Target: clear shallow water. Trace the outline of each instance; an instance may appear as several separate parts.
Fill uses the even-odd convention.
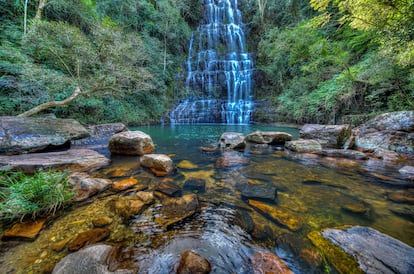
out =
[[[244,152],[224,153],[219,151],[208,153],[202,151],[199,147],[214,147],[223,132],[232,131],[247,134],[256,130],[289,132],[297,139],[298,133],[296,129],[267,126],[243,125],[176,125],[174,126],[148,126],[136,128],[151,135],[156,147],[156,153],[170,154],[177,168],[176,172],[166,177],[181,187],[189,178],[198,178],[206,181],[206,193],[197,193],[200,205],[200,212],[174,225],[169,230],[162,230],[154,224],[153,219],[158,213],[159,205],[152,206],[139,216],[125,223],[112,211],[111,200],[123,195],[107,191],[103,193],[92,202],[72,209],[50,222],[34,242],[22,243],[8,250],[0,260],[0,273],[44,273],[69,252],[65,249],[58,251],[53,250],[54,243],[64,240],[71,240],[78,233],[92,228],[91,219],[101,216],[112,217],[111,235],[105,242],[133,248],[134,252],[131,257],[135,265],[140,267],[139,273],[171,273],[176,269],[180,254],[185,250],[192,249],[209,260],[213,267],[213,273],[252,273],[251,258],[255,252],[263,250],[274,252],[287,261],[295,273],[323,273],[324,266],[312,264],[312,260],[305,255],[316,250],[306,236],[309,232],[326,228],[344,225],[356,225],[371,226],[414,247],[414,222],[395,213],[405,207],[412,209],[413,205],[393,202],[387,196],[414,190],[398,185],[405,182],[398,173],[398,166],[389,166],[377,160],[357,161],[346,159],[321,157],[309,154],[296,154],[277,147],[248,146]],[[300,221],[300,229],[293,230],[258,210],[241,197],[240,182],[267,187],[277,187],[277,203],[267,203],[270,207]],[[113,164],[98,175],[116,180],[131,176],[142,182],[147,181],[150,189],[166,178],[156,177],[139,167],[138,157],[112,156]],[[236,165],[225,167],[217,166],[218,159],[233,159]],[[363,214],[354,212],[350,209],[362,210]],[[115,174],[122,170],[119,178]]]

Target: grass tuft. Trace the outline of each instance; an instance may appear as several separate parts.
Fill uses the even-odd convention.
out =
[[[27,175],[20,171],[5,172],[0,172],[0,221],[8,221],[20,218],[21,220],[30,214],[33,219],[40,215],[47,214],[54,214],[57,210],[61,208],[66,204],[70,202],[74,195],[74,193],[68,182],[68,172],[37,171],[32,175]]]

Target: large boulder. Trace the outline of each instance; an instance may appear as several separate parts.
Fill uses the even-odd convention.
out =
[[[290,150],[295,152],[304,153],[308,153],[317,152],[322,150],[322,146],[321,145],[318,141],[314,140],[310,140],[300,139],[302,140],[289,141],[285,143],[285,147]]]
[[[242,133],[232,132],[226,132],[221,135],[219,142],[219,147],[222,149],[226,150],[230,149],[239,150],[243,150],[246,146],[245,137]]]
[[[292,139],[292,135],[288,133],[284,132],[261,131],[260,131],[256,131],[256,132],[251,133],[246,136],[246,141],[254,143],[263,144],[277,145],[281,144],[282,145],[287,141],[291,141]]]
[[[309,124],[305,124],[302,128],[299,133],[300,134],[300,138],[305,139],[313,139],[318,141],[323,147],[328,148],[342,148],[345,142],[351,135],[351,128],[349,124],[341,125],[331,125]]]
[[[384,113],[386,114],[379,115],[358,127],[354,130],[355,140],[355,146],[360,149],[367,150],[374,150],[380,148],[406,154],[414,154],[414,111],[399,111],[401,112]]]
[[[168,156],[163,154],[146,154],[141,157],[140,161],[141,165],[148,168],[157,176],[164,176],[170,173],[174,170],[174,167],[172,159]]]
[[[60,170],[83,171],[88,172],[93,171],[110,164],[110,160],[103,155],[92,150],[82,149],[70,149],[66,151],[62,151],[45,153],[36,153],[20,155],[0,156],[0,170],[6,170],[15,169],[22,170],[29,173],[37,169],[41,169],[46,170],[51,169]]]
[[[70,147],[70,140],[88,137],[90,134],[87,129],[75,120],[71,119],[41,118],[34,118],[18,117],[4,116],[0,118],[0,154],[8,154],[6,155],[29,153],[37,152],[65,147]]]
[[[104,274],[115,273],[121,274],[132,273],[136,273],[136,270],[118,269],[112,272],[108,269],[108,265],[106,263],[106,259],[113,248],[109,245],[101,244],[98,245],[90,246],[76,252],[70,254],[65,257],[58,263],[56,265],[53,270],[52,274],[77,273],[100,273]]]
[[[374,229],[367,227],[356,226],[345,229],[327,229],[322,232],[323,237],[329,240],[333,243],[341,248],[347,253],[357,259],[360,268],[366,273],[414,273],[414,248],[396,239],[382,233]],[[326,251],[324,254],[328,254]]]
[[[155,147],[151,137],[147,134],[141,131],[127,131],[118,133],[111,137],[110,141],[108,146],[111,153],[125,155],[142,155],[152,153],[155,149]]]

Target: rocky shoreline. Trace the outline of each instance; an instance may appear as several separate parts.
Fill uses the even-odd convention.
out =
[[[108,148],[111,154],[139,156],[136,166],[142,168],[159,178],[174,173],[180,164],[183,168],[192,167],[183,163],[176,165],[172,159],[167,155],[153,153],[156,148],[150,136],[140,131],[130,131],[122,124],[100,125],[86,129],[76,122],[59,119],[43,118],[47,120],[39,122],[41,118],[0,117],[0,153],[0,170],[22,170],[29,173],[36,169],[71,170],[71,181],[76,194],[74,201],[83,202],[108,189],[113,192],[124,192],[129,195],[120,196],[109,200],[108,205],[124,223],[158,203],[161,204],[161,215],[153,221],[162,229],[167,229],[176,223],[193,215],[201,208],[197,193],[183,194],[182,189],[167,177],[160,184],[151,187],[145,182],[115,175],[116,180],[96,178],[97,171],[110,164],[110,159],[94,150]],[[307,124],[300,129],[300,140],[293,140],[290,134],[283,132],[252,132],[246,136],[236,132],[224,132],[215,147],[201,148],[207,153],[216,152],[221,153],[215,164],[216,168],[226,168],[248,164],[238,151],[270,148],[300,155],[316,155],[316,157],[339,158],[362,161],[378,160],[396,168],[406,180],[405,187],[414,188],[414,112],[407,111],[380,115],[353,130],[349,125],[325,125]],[[66,247],[73,253],[64,258],[55,268],[53,273],[63,273],[68,269],[79,271],[99,270],[103,273],[111,273],[104,259],[117,248],[109,245],[97,244],[110,236],[111,232],[105,228],[113,221],[111,217],[94,220],[94,229],[83,232],[71,240],[62,239],[62,248]],[[292,231],[300,230],[303,225],[300,219],[292,212],[270,206],[277,198],[277,188],[265,189],[251,184],[241,177],[237,179],[235,174],[236,188],[249,206]],[[280,258],[270,253],[262,254],[257,253],[252,258],[253,267],[259,273],[281,268],[281,273],[292,273]],[[18,223],[2,235],[2,240],[19,239],[35,239],[45,223],[37,221],[32,224],[24,223],[24,229]],[[202,264],[201,274],[211,272],[211,265],[202,256],[186,251],[182,255],[178,273],[189,273]],[[326,231],[308,236],[319,249],[331,249],[325,240],[340,246],[346,253],[355,256],[349,249],[348,243],[340,244],[334,240],[340,237]],[[380,233],[370,228],[355,229],[358,238],[367,233],[375,238],[379,245],[394,245],[399,251],[401,244],[397,240],[390,237],[375,237]],[[184,190],[201,193],[206,190],[205,181],[192,178],[183,185]],[[398,263],[403,273],[409,273],[414,271],[413,263],[401,257]],[[412,192],[403,192],[400,196],[394,195],[389,198],[413,204]],[[367,258],[364,250],[359,250],[359,255],[369,262],[380,255],[370,249],[371,254]],[[98,148],[88,149],[88,145],[102,139],[107,140]],[[354,262],[357,268],[369,273],[374,273],[360,262]],[[124,273],[135,273],[122,264],[115,268]],[[404,246],[404,255],[414,254],[412,247]],[[82,260],[87,260],[87,268],[79,269]],[[328,258],[333,266],[342,269],[333,260]],[[343,210],[359,211],[352,206]],[[20,233],[25,229],[29,231],[27,235]],[[349,243],[357,238],[346,238]],[[58,129],[58,124],[64,125],[64,129]],[[407,210],[401,213],[414,215]],[[42,132],[44,125],[50,126]],[[367,206],[362,206],[362,210],[367,210]],[[248,230],[247,224],[241,226]]]

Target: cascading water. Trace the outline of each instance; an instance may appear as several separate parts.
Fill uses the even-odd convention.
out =
[[[185,65],[186,77],[186,90],[199,94],[181,102],[170,114],[171,123],[215,123],[244,124],[249,123],[253,107],[252,94],[252,84],[253,62],[250,55],[245,50],[245,37],[241,13],[238,9],[238,0],[202,0],[204,8],[204,17],[198,29],[192,33],[189,48],[189,56]]]

